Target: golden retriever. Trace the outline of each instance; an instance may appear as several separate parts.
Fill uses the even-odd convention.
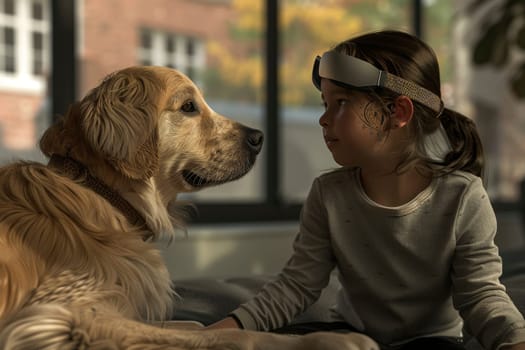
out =
[[[181,193],[238,179],[250,170],[262,145],[262,133],[219,115],[210,108],[193,82],[178,71],[162,67],[130,67],[111,74],[81,100],[73,105],[65,116],[46,131],[40,142],[40,149],[51,159],[47,165],[21,161],[0,168],[0,349],[337,349],[373,349],[375,345],[365,336],[322,333],[299,337],[239,330],[183,330],[157,327],[153,321],[169,320],[174,295],[168,271],[153,241],[170,239],[185,224],[181,218],[171,216],[167,206]]]

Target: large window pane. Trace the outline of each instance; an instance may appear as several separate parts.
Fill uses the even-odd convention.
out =
[[[166,66],[176,68],[191,77],[203,91],[209,105],[219,113],[255,128],[262,128],[263,97],[261,92],[264,83],[262,41],[264,17],[262,0],[206,1],[163,0],[118,0],[110,2],[83,1],[81,17],[83,37],[80,61],[81,69],[81,96],[97,84],[107,74],[115,70],[137,64]],[[261,156],[254,169],[241,180],[185,196],[193,201],[231,201],[262,200],[262,190],[261,177],[264,160]]]
[[[323,141],[318,119],[322,112],[320,95],[311,82],[311,71],[314,58],[339,42],[362,32],[387,28],[407,30],[411,28],[411,1],[405,0],[386,1],[350,0],[332,1],[320,0],[307,2],[290,0],[282,0],[281,7],[280,38],[281,42],[280,91],[280,101],[283,106],[282,161],[283,195],[287,201],[302,201],[306,195],[313,179],[324,171],[337,167]]]
[[[45,161],[37,146],[38,140],[51,121],[48,85],[50,56],[49,37],[50,27],[49,0],[0,0],[0,164],[17,159],[28,159]]]
[[[525,178],[525,162],[523,156],[525,152],[525,123],[523,118],[525,96],[520,98],[513,89],[512,78],[519,76],[520,58],[517,36],[511,35],[513,26],[519,22],[519,16],[511,16],[504,18],[505,11],[503,5],[511,2],[506,0],[486,1],[477,6],[450,0],[426,1],[424,31],[430,43],[435,49],[441,64],[443,93],[446,105],[459,111],[472,119],[476,122],[483,143],[486,163],[485,184],[492,200],[496,202],[512,202],[520,199],[520,182]],[[494,31],[487,36],[492,27],[498,23],[510,31],[501,30],[494,35]],[[482,50],[476,53],[477,48],[483,42]],[[480,58],[478,64],[474,60],[475,56]],[[515,11],[516,7],[509,7],[509,11]]]

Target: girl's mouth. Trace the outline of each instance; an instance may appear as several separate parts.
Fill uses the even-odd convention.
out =
[[[326,137],[325,138],[324,137],[325,141],[325,142],[328,147],[329,147],[335,144],[338,140],[336,138]]]

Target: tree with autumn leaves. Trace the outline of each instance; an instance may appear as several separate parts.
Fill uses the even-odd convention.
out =
[[[359,33],[385,28],[395,28],[410,31],[412,17],[410,0],[280,0],[279,43],[280,102],[285,105],[316,105],[320,103],[319,94],[311,83],[311,71],[314,58],[339,42]],[[211,63],[203,74],[203,79],[207,95],[213,98],[259,103],[263,101],[265,77],[264,64],[264,0],[232,0],[230,5],[235,15],[229,24],[230,38],[233,45],[228,46],[220,42],[211,40],[207,42],[208,55]],[[445,5],[449,2],[437,2],[438,11],[432,11],[432,16],[440,16],[437,21],[450,20],[444,14],[449,14],[450,10]],[[442,33],[434,32],[433,36],[446,42],[447,37]],[[448,27],[444,25],[431,27],[431,31],[438,31]]]
[[[319,94],[311,86],[311,68],[316,52],[320,54],[325,50],[352,33],[358,32],[363,27],[362,18],[345,10],[347,4],[354,2],[349,0],[333,1],[285,1],[286,5],[280,8],[280,58],[280,95],[282,103],[296,105],[319,103]],[[236,11],[236,17],[232,22],[230,28],[231,39],[236,43],[236,51],[217,42],[212,41],[207,44],[208,53],[215,63],[215,67],[206,72],[204,78],[205,84],[208,88],[207,94],[216,97],[226,97],[253,102],[260,102],[264,97],[263,87],[265,82],[264,61],[264,36],[264,3],[260,0],[233,0],[232,5]]]

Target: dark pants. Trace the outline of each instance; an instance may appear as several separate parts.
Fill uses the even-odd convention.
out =
[[[392,346],[382,345],[380,349],[384,350],[464,350],[466,349],[461,338],[445,337],[423,337],[398,346]],[[288,334],[305,334],[319,331],[344,333],[351,332],[360,332],[345,322],[332,322],[328,323],[322,322],[312,322],[310,323],[301,323],[287,326],[277,329],[271,331],[275,333]]]

